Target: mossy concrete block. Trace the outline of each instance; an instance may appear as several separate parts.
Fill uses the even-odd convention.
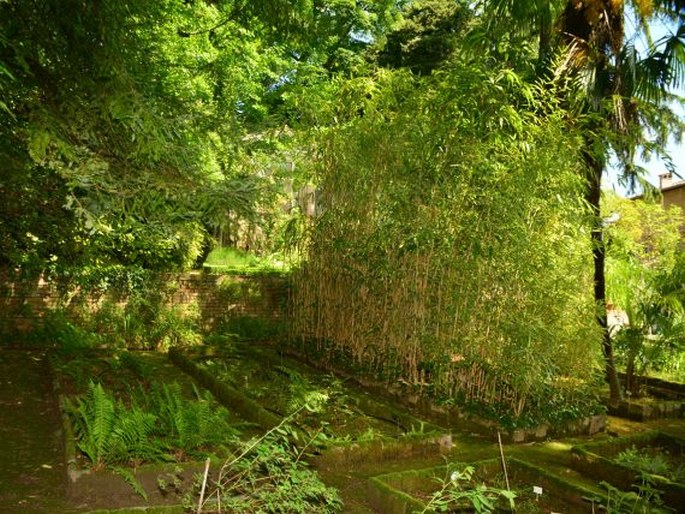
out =
[[[378,477],[373,477],[368,480],[367,495],[367,500],[377,513],[378,512],[385,514],[408,514],[416,512],[422,512],[426,505],[409,495],[390,486]]]
[[[255,423],[265,429],[271,429],[281,423],[282,418],[268,411],[256,402],[241,393],[236,389],[218,380],[186,358],[178,349],[172,348],[169,352],[169,358],[175,365],[190,375],[199,383],[213,394],[217,400],[246,420]]]
[[[501,430],[500,435],[504,442],[517,444],[538,441],[542,441],[552,437],[560,438],[561,437],[592,435],[602,432],[606,429],[606,415],[600,414],[572,421],[559,425],[552,425],[544,423],[532,428],[524,429],[516,429],[511,431]],[[491,423],[489,426],[491,432],[497,434],[497,426]]]
[[[596,415],[589,418],[588,429],[588,435],[591,436],[605,431],[606,427],[606,415]]]
[[[361,464],[372,462],[376,463],[423,457],[439,456],[449,453],[452,447],[452,438],[450,434],[436,433],[419,436],[410,436],[394,440],[381,440],[335,446],[325,450],[311,460],[318,469],[328,469],[349,468]]]
[[[527,431],[525,430],[514,430],[511,435],[511,442],[516,443],[522,443],[526,441],[529,435]]]
[[[87,514],[182,514],[188,512],[180,505],[171,505],[167,506],[161,506],[139,507],[116,509],[102,509],[88,512]]]
[[[91,470],[70,476],[67,486],[67,496],[70,502],[75,505],[84,504],[103,509],[113,505],[118,505],[124,508],[123,512],[178,512],[177,507],[182,503],[182,497],[174,492],[165,493],[158,487],[158,478],[173,475],[180,484],[179,490],[186,491],[191,490],[196,476],[204,470],[204,463],[185,463],[183,464],[159,464],[145,465],[131,471],[140,486],[147,494],[147,499],[140,496],[124,478],[116,473],[107,469],[95,471]],[[168,510],[150,510],[163,508]]]
[[[540,424],[534,431],[534,435],[535,439],[540,440],[544,440],[547,436],[549,428],[549,425],[545,424]]]

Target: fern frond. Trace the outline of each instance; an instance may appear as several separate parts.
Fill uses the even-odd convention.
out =
[[[115,404],[112,398],[105,392],[100,383],[90,382],[88,391],[85,397],[78,400],[78,409],[74,418],[76,431],[80,440],[78,444],[79,449],[88,457],[95,466],[107,464],[109,460],[110,442],[116,419]]]
[[[132,409],[127,411],[122,411],[112,437],[116,441],[116,445],[121,448],[121,452],[118,456],[121,462],[134,460],[149,461],[160,461],[163,457],[163,449],[156,439],[152,435],[156,427],[158,417],[153,414],[145,412],[139,409]]]
[[[146,500],[148,499],[148,496],[142,485],[135,475],[131,469],[119,467],[112,467],[111,470],[115,473],[120,476],[133,488],[136,493]]]

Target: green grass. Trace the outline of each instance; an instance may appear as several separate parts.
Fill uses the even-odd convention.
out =
[[[246,273],[263,272],[271,272],[284,271],[285,267],[284,263],[268,258],[262,258],[239,249],[228,247],[221,247],[211,251],[204,263],[203,267],[211,271],[222,272]]]

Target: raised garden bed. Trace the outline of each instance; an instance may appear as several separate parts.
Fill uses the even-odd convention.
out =
[[[192,487],[195,474],[203,470],[205,457],[211,456],[217,464],[228,451],[227,444],[251,428],[238,416],[221,407],[207,391],[197,388],[190,378],[161,355],[156,353],[83,351],[71,354],[55,354],[51,360],[63,415],[67,468],[67,494],[71,503],[91,508],[171,505],[179,511],[182,495]]]
[[[219,349],[208,349],[183,355],[173,354],[172,359],[194,376],[209,377],[214,381],[227,386],[258,405],[276,419],[281,419],[306,402],[313,395],[320,393],[328,397],[321,412],[310,412],[299,421],[306,431],[322,431],[333,445],[374,440],[392,440],[410,433],[425,433],[439,428],[407,414],[401,409],[381,401],[355,384],[330,373],[324,373],[294,359],[281,356],[268,348],[255,348],[243,345]],[[182,364],[181,359],[187,359],[191,364]]]
[[[428,397],[407,389],[404,384],[394,384],[390,385],[364,377],[355,376],[344,369],[319,361],[292,348],[287,347],[282,350],[289,356],[307,364],[321,372],[327,371],[346,379],[348,384],[358,384],[363,390],[377,398],[383,398],[403,412],[410,412],[415,416],[449,431],[453,433],[465,433],[482,436],[496,442],[499,435],[504,443],[526,443],[556,438],[580,436],[591,436],[605,431],[607,420],[606,414],[594,414],[556,425],[545,423],[530,428],[510,429],[504,428],[494,421],[465,412],[461,407],[453,405],[438,405]]]
[[[599,481],[605,481],[625,492],[646,481],[661,493],[661,497],[665,504],[677,509],[685,504],[685,441],[657,431],[649,432],[576,446],[572,450],[574,454],[573,467],[585,475]]]
[[[445,466],[380,475],[372,478],[369,482],[369,497],[372,501],[375,509],[385,514],[405,514],[422,511],[436,493],[456,487],[461,492],[484,486],[501,490],[507,488],[502,465],[498,458],[471,463],[474,470],[470,480],[450,483],[454,470],[463,471],[467,465],[463,463],[452,463]],[[541,513],[546,512],[585,513],[590,511],[592,502],[587,499],[596,496],[596,492],[568,482],[528,463],[517,459],[507,459],[507,474],[511,490],[516,493],[516,512]],[[451,506],[451,512],[475,512],[469,501],[461,502]],[[502,512],[509,512],[509,505],[505,498],[500,497],[497,503]],[[491,493],[491,497],[497,497]]]

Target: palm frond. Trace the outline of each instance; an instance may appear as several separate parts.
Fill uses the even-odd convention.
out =
[[[653,102],[662,101],[669,88],[680,88],[685,82],[685,25],[680,25],[675,34],[668,35],[655,42],[649,50],[648,55],[637,64],[639,80],[637,90],[642,97]]]

